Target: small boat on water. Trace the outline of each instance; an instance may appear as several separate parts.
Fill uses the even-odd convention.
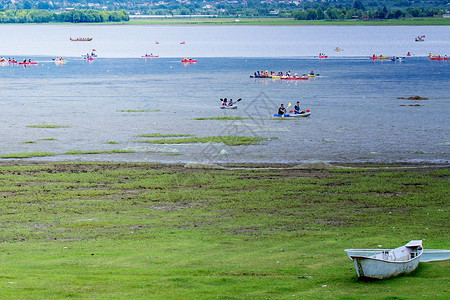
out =
[[[392,58],[391,56],[391,61],[395,62],[396,61],[402,62],[407,58],[405,57],[393,56]]]
[[[220,109],[237,109],[237,106],[220,106]]]
[[[70,37],[70,41],[92,41],[93,38],[84,38],[78,37],[80,38],[74,38]]]
[[[353,261],[358,277],[362,277],[382,279],[403,274],[407,274],[413,272],[417,267],[423,253],[422,240],[412,240],[405,245],[394,249],[389,249],[379,250],[375,252],[365,251],[354,251],[357,249],[345,249],[348,255]]]
[[[425,35],[421,35],[423,36],[418,36],[415,38],[415,42],[421,42],[425,41]]]
[[[277,114],[272,115],[276,118],[295,118],[306,117],[310,116],[311,113],[310,110],[306,110],[299,113],[295,113]]]
[[[25,62],[20,62],[17,64],[22,65],[37,65],[38,63],[39,62],[31,61],[33,62],[27,61]]]
[[[197,61],[197,59],[192,59],[188,58],[190,59],[184,58],[186,59],[182,59],[181,62],[184,63],[196,63]]]
[[[151,55],[153,54],[147,55],[147,54],[140,57],[145,58],[157,58],[160,56],[158,55]]]
[[[431,61],[432,60],[436,60],[440,61],[441,60],[448,60],[450,59],[446,56],[442,57],[439,55],[437,56],[433,56],[429,57]]]
[[[385,59],[389,59],[389,57],[380,55],[381,56],[376,56],[374,55],[369,58],[375,60],[378,59],[382,60]]]

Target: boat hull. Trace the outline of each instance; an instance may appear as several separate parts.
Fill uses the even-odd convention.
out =
[[[305,113],[297,114],[285,114],[283,115],[277,114],[272,115],[277,118],[295,118],[306,117],[310,116],[311,113],[309,112]]]
[[[354,262],[355,267],[358,277],[368,278],[383,279],[404,274],[408,274],[414,271],[417,267],[421,259],[418,257],[408,262],[392,262],[379,260],[375,260],[370,258],[362,257],[352,257]]]
[[[349,254],[349,256],[353,261],[358,277],[362,277],[378,279],[383,279],[404,274],[408,274],[414,271],[417,267],[421,259],[423,253],[422,240],[413,240],[405,245],[391,250],[382,250],[370,255],[362,254],[364,255],[357,255]],[[354,253],[356,249],[349,249],[345,251],[348,253],[352,251]],[[369,252],[368,250],[364,250],[365,252]]]
[[[237,109],[237,106],[221,106],[220,109]]]

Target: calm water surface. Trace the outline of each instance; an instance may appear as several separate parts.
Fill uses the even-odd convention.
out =
[[[175,49],[159,59],[125,58],[126,49],[120,40],[115,45],[110,37],[103,36],[112,26],[35,26],[37,32],[53,30],[55,34],[47,39],[65,39],[60,45],[35,41],[41,47],[29,52],[39,62],[38,66],[28,67],[4,65],[0,68],[0,106],[0,154],[35,151],[49,151],[57,154],[72,150],[93,150],[126,149],[136,151],[128,154],[50,157],[43,160],[65,159],[181,162],[191,161],[224,162],[299,162],[315,160],[346,162],[392,162],[397,161],[446,163],[449,159],[450,127],[448,120],[450,71],[448,62],[431,61],[424,57],[412,57],[401,63],[388,61],[374,62],[364,56],[364,45],[352,50],[351,42],[359,39],[342,38],[340,44],[303,37],[304,47],[299,47],[298,42],[283,36],[285,30],[292,30],[297,34],[305,29],[294,27],[238,27],[245,32],[239,40],[233,34],[237,27],[212,27],[211,32],[223,31],[222,35],[229,37],[231,55],[224,55],[223,46],[226,41],[199,34],[205,34],[205,27],[185,27],[178,37],[177,27],[139,27],[119,26],[114,30],[134,40],[149,30],[149,45],[156,39],[162,44],[171,42]],[[440,47],[448,46],[448,32],[440,27],[400,27],[401,36],[409,34],[402,47],[382,42],[380,37],[370,41],[380,48],[366,52],[387,54],[409,51],[422,54],[443,53]],[[265,138],[263,145],[232,147],[218,144],[204,145],[154,145],[142,143],[138,135],[149,133],[181,133],[195,136],[244,135]],[[248,78],[255,70],[289,71],[301,74],[313,70],[321,76],[302,82]],[[282,120],[270,118],[281,102],[286,104],[300,101],[302,108],[311,110],[312,116],[296,120]],[[264,51],[258,46],[252,53],[251,37],[252,28],[262,44],[264,30],[278,31],[286,47]],[[219,110],[220,97],[243,98],[237,110]],[[78,56],[93,45],[98,48],[99,58],[89,64]],[[344,52],[330,53],[334,56],[322,61],[313,57],[316,52],[326,52],[324,44],[331,49],[337,46],[344,48]],[[67,42],[69,36],[93,36],[98,44]],[[219,116],[240,116],[248,119],[230,121],[218,120],[194,120],[199,117],[215,117]],[[11,44],[5,43],[5,54],[21,59],[26,57]],[[365,37],[374,28],[345,27],[341,33],[350,31]],[[200,57],[197,64],[183,65],[176,56]],[[136,58],[147,51],[133,43],[127,46]],[[52,61],[53,55],[71,56],[65,65],[57,65]],[[427,41],[418,45],[409,40],[420,33],[427,34]],[[194,55],[181,55],[179,40],[186,40],[186,47]],[[32,128],[26,126],[43,124],[62,125],[66,128]],[[416,95],[426,97],[430,100],[416,101],[396,99]],[[328,27],[330,39],[340,27]],[[199,41],[205,45],[188,48],[191,41]],[[27,26],[10,26],[10,30],[24,30]],[[432,45],[434,34],[438,36],[435,49]],[[312,29],[325,32],[323,27]],[[390,27],[378,29],[388,32]]]

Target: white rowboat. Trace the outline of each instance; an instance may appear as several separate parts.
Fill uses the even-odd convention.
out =
[[[405,245],[394,249],[380,250],[371,252],[363,249],[359,249],[359,253],[356,253],[355,249],[347,249],[345,250],[354,263],[358,277],[364,277],[382,279],[403,274],[407,274],[413,272],[417,267],[421,259],[423,253],[422,240],[413,240]]]

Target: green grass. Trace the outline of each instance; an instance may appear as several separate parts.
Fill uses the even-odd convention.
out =
[[[129,113],[142,112],[160,112],[160,110],[118,110],[118,112],[125,112]]]
[[[55,154],[56,153],[48,152],[24,152],[22,153],[16,153],[2,154],[1,153],[0,158],[26,158],[37,157],[54,156]]]
[[[259,144],[265,139],[261,137],[234,136],[212,136],[210,137],[196,137],[176,139],[164,139],[146,140],[138,141],[142,143],[161,144],[175,144],[196,143],[222,143],[226,145],[236,146],[241,145],[250,145]]]
[[[63,125],[54,125],[46,124],[42,124],[40,125],[29,125],[26,127],[33,128],[68,128],[71,126]]]
[[[113,149],[109,150],[74,150],[68,151],[64,153],[40,152],[28,152],[16,153],[0,154],[0,158],[6,159],[15,158],[27,158],[40,157],[60,155],[82,155],[99,154],[103,154],[126,153],[131,153],[135,152],[131,150],[117,149]]]
[[[239,120],[248,119],[250,118],[242,117],[197,117],[199,118],[194,118],[194,120]]]
[[[56,298],[147,299],[332,299],[410,299],[413,294],[425,299],[447,299],[450,261],[422,263],[413,274],[382,281],[358,281],[353,265],[343,250],[347,248],[375,248],[379,245],[388,248],[399,246],[412,239],[423,239],[425,248],[445,249],[450,247],[448,201],[450,170],[424,168],[399,170],[345,169],[337,171],[312,171],[260,169],[210,171],[185,169],[175,165],[144,164],[50,163],[23,165],[0,165],[0,197],[2,201],[0,241],[1,282],[0,295],[5,299],[52,299]]]
[[[156,133],[152,133],[150,134],[141,134],[137,136],[140,137],[155,138],[168,137],[185,137],[192,136],[189,134],[164,134]]]

